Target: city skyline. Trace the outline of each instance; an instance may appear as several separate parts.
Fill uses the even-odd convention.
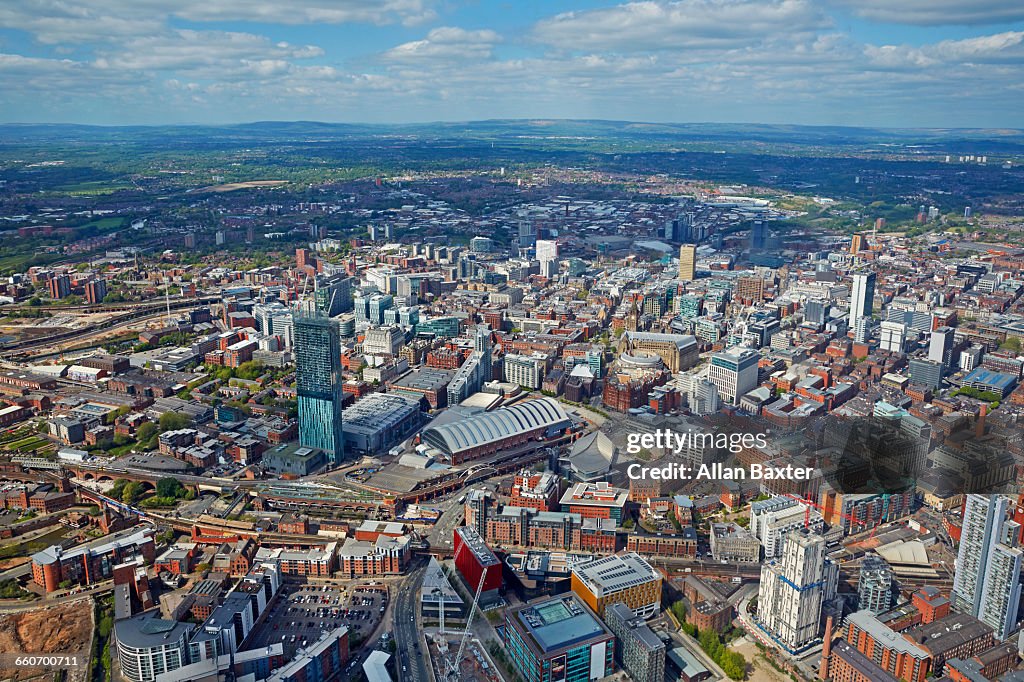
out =
[[[574,1],[558,7],[445,4],[424,0],[394,0],[369,6],[308,0],[282,7],[263,2],[171,3],[155,0],[142,7],[113,1],[100,9],[83,0],[62,3],[15,0],[0,10],[0,74],[5,122],[68,122],[98,124],[228,123],[261,120],[309,120],[386,123],[538,118],[904,127],[1008,127],[1016,125],[1024,60],[1024,10],[1016,3],[994,0],[981,3],[909,2],[896,13],[884,3],[723,0],[621,3]]]

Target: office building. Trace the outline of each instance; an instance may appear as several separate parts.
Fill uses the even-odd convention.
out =
[[[696,246],[691,244],[684,244],[680,246],[679,259],[679,279],[683,281],[691,281],[695,279],[696,256]]]
[[[605,557],[573,568],[571,584],[573,592],[602,618],[608,606],[618,602],[626,604],[639,617],[650,618],[658,614],[661,608],[662,576],[645,559],[634,551]]]
[[[475,594],[482,580],[481,600],[486,603],[495,601],[503,583],[501,562],[475,529],[470,526],[455,527],[453,534],[453,548],[454,564],[470,593]]]
[[[826,301],[812,299],[808,301],[805,306],[804,316],[805,322],[810,324],[819,329],[823,327],[829,318],[830,306]]]
[[[767,561],[762,565],[760,583],[757,624],[770,637],[789,652],[797,652],[814,643],[820,636],[819,626],[824,602],[834,595],[838,578],[837,566],[825,557],[826,543],[822,536],[802,531],[786,534],[781,557]]]
[[[654,633],[642,618],[638,616],[624,603],[619,602],[608,605],[604,618],[608,628],[617,637],[616,657],[623,669],[627,672],[634,682],[664,682],[666,653],[666,645]]]
[[[741,398],[747,393],[758,386],[758,365],[759,357],[758,353],[749,349],[736,347],[712,355],[710,370],[708,378],[717,388],[720,399],[734,405],[738,405]]]
[[[600,482],[592,483],[580,482],[568,489],[563,495],[560,501],[562,511],[577,514],[584,518],[601,518],[614,520],[617,525],[623,521],[623,514],[628,497],[628,490],[613,487],[606,482]]]
[[[316,307],[329,317],[334,317],[343,313],[353,310],[352,278],[345,277],[319,284],[316,288],[315,293]]]
[[[1012,501],[1007,496],[969,494],[964,503],[964,515],[951,600],[954,609],[974,616],[993,628],[998,638],[1005,639],[1016,627],[1021,590],[1020,578],[1022,563],[1022,551],[1019,545],[1020,525],[1006,518]]]
[[[559,257],[559,248],[557,242],[553,240],[536,240],[536,259],[542,263],[547,262],[557,261]]]
[[[944,370],[948,370],[952,367],[953,361],[953,353],[955,345],[954,336],[954,329],[948,326],[944,326],[932,331],[930,339],[928,357],[929,361],[941,364]]]
[[[893,574],[891,569],[884,559],[876,555],[867,555],[862,560],[858,578],[858,601],[859,609],[869,611],[876,614],[889,610],[894,604],[896,594],[893,588]]]
[[[733,522],[725,523],[712,523],[710,531],[710,547],[713,558],[720,561],[740,563],[759,563],[761,546],[757,539],[746,529]]]
[[[402,346],[405,342],[405,331],[399,326],[387,326],[385,327],[375,327],[366,330],[362,346],[363,352],[369,354],[398,356]]]
[[[850,301],[850,327],[856,329],[858,319],[871,318],[874,300],[876,277],[875,272],[853,273]]]
[[[293,325],[296,385],[300,444],[306,447],[323,450],[332,464],[340,463],[344,456],[344,437],[342,425],[342,402],[343,398],[340,351],[340,329],[338,323],[318,310],[300,306],[294,310]]]
[[[751,252],[761,251],[767,248],[768,244],[769,232],[767,221],[758,218],[751,221]]]
[[[503,367],[506,381],[532,390],[540,389],[544,379],[546,363],[546,357],[541,354],[526,355],[516,354],[506,354],[503,360]]]
[[[906,328],[903,324],[886,320],[880,323],[880,347],[882,350],[894,353],[903,353],[906,341]]]
[[[536,601],[505,611],[505,651],[514,669],[525,682],[587,682],[610,676],[614,670],[615,636],[577,596],[569,594]]]
[[[942,384],[943,367],[941,363],[921,358],[911,358],[908,363],[908,367],[910,378],[912,383],[921,385],[931,389],[937,388]]]

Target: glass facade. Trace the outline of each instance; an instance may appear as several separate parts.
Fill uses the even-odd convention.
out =
[[[338,322],[319,312],[306,310],[297,310],[294,317],[294,350],[296,366],[296,385],[298,405],[299,437],[301,445],[325,450],[331,463],[339,463],[344,457],[342,423],[342,390],[340,348],[340,330]]]

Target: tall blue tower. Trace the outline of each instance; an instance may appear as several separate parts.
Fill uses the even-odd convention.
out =
[[[301,445],[325,450],[332,465],[340,463],[344,457],[344,441],[342,427],[342,401],[343,397],[340,350],[340,327],[338,322],[313,306],[297,306],[293,314],[293,342],[296,366],[296,384],[298,404],[299,440]]]

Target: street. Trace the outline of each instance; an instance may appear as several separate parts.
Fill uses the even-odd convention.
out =
[[[426,569],[422,567],[411,572],[410,576],[397,591],[398,595],[394,602],[393,617],[394,634],[396,641],[396,661],[395,666],[396,674],[400,682],[429,682],[430,678],[427,669],[428,662],[422,659],[423,650],[420,641],[420,627],[417,622],[419,614],[419,602],[418,593]]]

